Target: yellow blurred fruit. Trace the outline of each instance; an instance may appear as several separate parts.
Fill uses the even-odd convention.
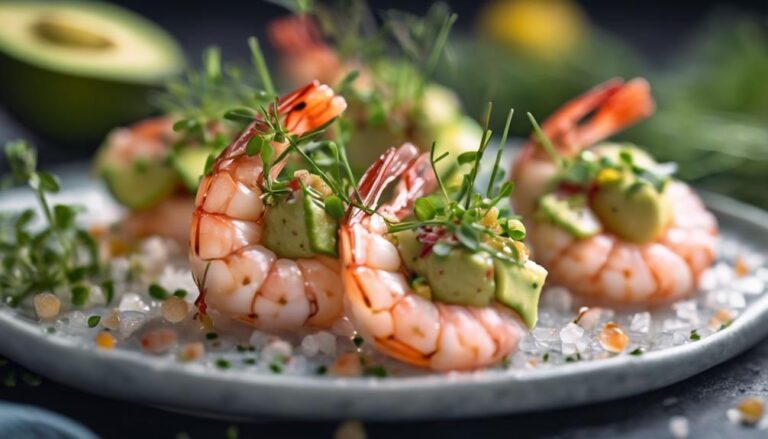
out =
[[[496,0],[489,3],[480,14],[480,27],[482,32],[490,38],[512,48],[519,49],[535,56],[545,59],[553,59],[566,55],[577,47],[585,36],[588,24],[585,14],[575,2],[568,0]]]

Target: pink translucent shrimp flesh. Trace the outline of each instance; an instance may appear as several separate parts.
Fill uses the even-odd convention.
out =
[[[481,307],[462,306],[433,302],[414,293],[407,280],[402,259],[395,245],[387,238],[387,226],[382,216],[394,222],[410,215],[414,199],[431,192],[436,184],[426,155],[418,156],[416,147],[406,145],[397,150],[390,149],[375,163],[371,166],[360,182],[361,190],[367,206],[374,206],[384,188],[402,175],[392,201],[380,207],[375,215],[367,215],[362,210],[352,209],[340,229],[340,249],[347,315],[363,338],[382,353],[414,366],[442,371],[475,369],[496,363],[516,349],[525,332],[525,326],[514,312],[500,305]]]
[[[536,257],[549,271],[551,280],[591,300],[618,305],[651,305],[671,302],[695,292],[697,277],[713,262],[718,231],[716,220],[692,189],[683,183],[672,179],[663,191],[671,207],[671,218],[665,229],[652,241],[640,243],[627,242],[606,231],[580,240],[554,224],[531,217],[538,199],[545,193],[558,170],[552,159],[532,136],[517,157],[512,170],[512,177],[518,184],[512,199],[517,213],[528,216],[528,237]],[[626,82],[615,79],[602,84],[565,104],[541,125],[543,132],[551,141],[558,154],[564,157],[572,157],[603,139],[653,113],[654,107],[649,85],[642,77]]]
[[[202,179],[195,201],[195,208],[189,235],[189,250],[192,272],[201,290],[198,305],[203,313],[210,308],[265,330],[292,330],[306,326],[328,327],[343,314],[342,288],[337,259],[320,256],[296,260],[278,257],[263,245],[263,217],[267,207],[262,200],[263,164],[259,154],[246,155],[246,146],[251,138],[265,131],[264,121],[256,120],[214,160],[211,172]],[[315,81],[278,100],[277,111],[285,128],[292,134],[300,135],[322,126],[341,114],[346,107],[346,102],[326,85]],[[280,171],[283,163],[275,163],[270,170],[274,178]],[[276,154],[280,154],[288,145],[273,142]]]

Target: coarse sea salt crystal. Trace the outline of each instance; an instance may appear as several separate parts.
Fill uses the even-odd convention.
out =
[[[69,326],[73,329],[84,329],[87,325],[87,319],[84,313],[78,311],[74,311],[68,315],[69,322]]]
[[[740,279],[736,281],[735,285],[735,289],[746,294],[753,295],[761,294],[763,292],[765,284],[763,280],[755,276],[749,276]]]
[[[157,283],[168,291],[173,291],[180,289],[186,290],[188,294],[197,291],[197,287],[194,282],[191,272],[188,270],[177,269],[171,266],[166,266],[163,270],[158,278]]]
[[[315,335],[317,340],[319,344],[319,350],[324,354],[331,356],[335,355],[336,351],[336,336],[330,332],[324,331],[320,331]]]
[[[292,352],[292,348],[291,344],[284,340],[276,339],[268,343],[262,350],[262,358],[269,363],[276,359],[282,359],[284,360],[291,357]]]
[[[693,324],[698,324],[699,320],[697,305],[695,301],[691,300],[687,300],[685,301],[681,301],[673,304],[672,307],[676,314],[679,319],[684,320]]]
[[[561,313],[565,313],[571,311],[573,302],[573,297],[568,289],[560,287],[551,287],[546,290],[542,296],[543,304],[545,308],[551,308]]]
[[[117,280],[122,281],[126,279],[128,274],[130,270],[130,261],[126,258],[122,257],[119,257],[111,259],[110,264],[110,277]]]
[[[121,298],[120,303],[118,307],[119,311],[131,311],[146,312],[150,311],[150,308],[137,293],[127,293]]]
[[[730,291],[728,298],[728,303],[731,308],[737,309],[746,308],[746,300],[744,296],[741,292],[737,291]]]
[[[631,331],[642,333],[648,333],[650,329],[651,323],[651,314],[648,312],[641,312],[633,315],[631,319],[630,328]]]
[[[319,342],[314,334],[311,334],[304,337],[300,345],[300,349],[302,354],[306,356],[311,357],[317,355],[319,351]]]
[[[143,312],[135,311],[124,311],[119,314],[118,334],[123,338],[127,338],[144,325],[146,321],[146,317]]]
[[[249,339],[249,343],[256,348],[260,349],[267,345],[275,336],[256,330],[252,332],[252,333]]]
[[[673,416],[669,421],[669,429],[673,436],[677,439],[684,439],[688,437],[690,433],[690,429],[689,422],[687,418],[683,416]]]
[[[576,323],[570,322],[565,327],[561,329],[559,334],[561,341],[565,344],[575,344],[584,334],[584,329]]]
[[[699,276],[698,281],[698,285],[699,289],[704,290],[712,290],[718,286],[718,281],[716,273],[711,269],[707,269]]]
[[[106,305],[106,298],[103,291],[100,287],[96,285],[92,285],[90,288],[89,300],[91,304],[98,305]]]

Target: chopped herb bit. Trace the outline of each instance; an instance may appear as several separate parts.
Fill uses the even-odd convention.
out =
[[[38,375],[28,372],[23,372],[21,376],[22,381],[27,385],[31,387],[35,387],[39,386],[42,382],[42,378]]]
[[[101,319],[102,318],[98,315],[93,315],[88,318],[87,322],[88,328],[92,328],[96,327],[99,323]]]
[[[248,351],[248,347],[246,345],[242,345],[238,344],[236,347],[237,351],[241,353],[246,352]]]
[[[16,373],[14,370],[10,370],[5,373],[3,380],[3,384],[5,387],[9,387],[11,388],[16,387],[17,381],[16,377]]]
[[[85,305],[88,300],[90,291],[88,287],[79,285],[72,288],[71,293],[71,301],[74,306],[81,306]]]
[[[255,358],[244,358],[242,361],[243,364],[250,365],[255,365],[257,361],[256,360]]]
[[[231,362],[223,358],[220,358],[215,361],[215,365],[219,368],[223,369],[227,369],[231,367]]]
[[[50,334],[52,334],[56,332],[56,328],[52,326],[50,326],[46,328],[46,332]]]
[[[283,368],[283,364],[277,361],[273,361],[269,366],[270,369],[273,373],[278,374],[282,372]]]
[[[229,439],[237,439],[239,435],[239,433],[238,429],[235,425],[231,425],[227,428],[226,433],[226,438]]]
[[[115,293],[114,280],[109,279],[102,282],[101,287],[103,292],[105,296],[106,304],[109,305],[114,298]]]
[[[211,340],[215,340],[219,338],[219,337],[218,333],[214,332],[209,332],[207,333],[206,334],[206,339]]]
[[[353,338],[353,343],[354,343],[356,347],[360,348],[364,342],[364,339],[359,335],[355,335]]]
[[[501,365],[503,369],[507,369],[510,367],[511,363],[510,358],[508,357],[504,357],[502,360]]]
[[[369,376],[373,377],[384,378],[388,376],[388,371],[382,366],[371,366],[373,367],[368,367],[364,369],[363,374],[365,376]]]
[[[188,293],[186,290],[182,289],[178,289],[173,292],[173,296],[184,299],[188,294]]]
[[[326,375],[328,371],[328,370],[327,366],[323,365],[321,365],[317,367],[315,371],[316,375]]]
[[[542,357],[542,361],[544,362],[548,362],[549,360],[550,355],[549,352],[545,352]]]
[[[158,300],[165,300],[169,294],[167,290],[161,286],[153,283],[149,287],[148,292],[151,297]]]
[[[629,351],[629,355],[635,356],[639,356],[643,354],[645,352],[640,348],[636,348],[630,352]]]
[[[690,333],[690,339],[694,341],[697,341],[701,339],[701,337],[698,333],[696,329],[692,329]]]

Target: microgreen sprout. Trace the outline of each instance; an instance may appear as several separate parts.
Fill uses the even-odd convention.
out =
[[[6,303],[15,306],[28,296],[62,287],[70,290],[73,304],[77,306],[85,304],[88,298],[89,289],[86,283],[102,276],[104,271],[100,261],[97,244],[92,236],[77,224],[77,215],[83,210],[77,206],[62,204],[52,205],[48,197],[60,191],[59,180],[50,173],[38,170],[36,150],[26,142],[18,140],[8,143],[3,150],[15,181],[26,184],[35,194],[45,222],[41,224],[34,223],[37,212],[33,209],[27,209],[16,215],[6,215],[0,218],[0,261],[4,275],[0,277],[0,296]]]
[[[465,175],[459,189],[452,191],[447,189],[436,169],[436,163],[447,158],[447,154],[436,156],[434,143],[430,153],[430,159],[440,192],[414,200],[414,220],[397,223],[388,223],[388,232],[395,233],[415,229],[420,240],[432,252],[438,255],[446,255],[455,247],[471,252],[485,252],[495,258],[514,263],[522,263],[517,241],[522,241],[525,236],[525,229],[519,219],[501,216],[497,205],[512,194],[513,185],[510,181],[499,185],[494,181],[500,173],[500,151],[490,172],[493,178],[489,184],[484,196],[475,189],[476,181],[483,158],[493,133],[488,128],[492,108],[489,104],[485,117],[485,129],[476,151],[465,152],[456,158],[458,165],[471,165],[471,169]],[[513,112],[510,111],[504,131],[504,139],[506,139]]]

